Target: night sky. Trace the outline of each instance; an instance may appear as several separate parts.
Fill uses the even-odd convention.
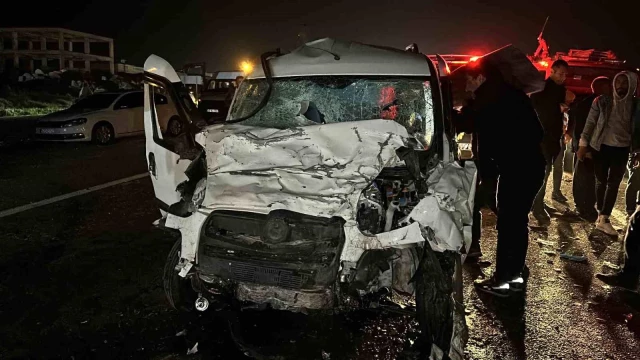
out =
[[[4,0],[0,12],[0,27],[21,26],[53,26],[88,32],[115,38],[116,62],[123,58],[130,64],[141,65],[150,53],[162,56],[179,68],[186,62],[206,61],[208,71],[234,69],[243,58],[255,59],[261,52],[279,47],[287,51],[295,47],[298,33],[305,32],[309,40],[325,37],[335,37],[402,48],[415,41],[423,53],[485,53],[511,42],[529,54],[537,47],[536,38],[547,15],[552,16],[544,35],[553,51],[566,51],[569,47],[609,49],[635,64],[640,64],[640,2],[614,0],[605,5],[603,1],[477,1],[377,0],[359,1],[297,1],[147,0],[141,1],[129,0],[71,1],[49,1],[45,6],[23,0],[10,5]]]

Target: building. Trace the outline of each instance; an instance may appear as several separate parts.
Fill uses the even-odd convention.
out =
[[[0,72],[10,68],[33,72],[37,69],[59,70],[70,69],[89,71],[93,69],[107,70],[114,74],[114,48],[113,39],[92,34],[59,28],[0,28]]]

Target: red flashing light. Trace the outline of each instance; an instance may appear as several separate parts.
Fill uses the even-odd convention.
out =
[[[541,60],[543,61],[539,61],[539,63],[542,67],[546,67],[545,68],[549,66],[549,63],[547,61]]]
[[[480,59],[480,57],[478,56],[475,56],[471,57],[469,61],[472,62],[474,62]]]

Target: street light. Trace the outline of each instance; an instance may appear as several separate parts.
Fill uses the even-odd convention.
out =
[[[253,71],[253,65],[251,62],[247,61],[242,61],[240,65],[240,67],[244,74],[247,75]]]

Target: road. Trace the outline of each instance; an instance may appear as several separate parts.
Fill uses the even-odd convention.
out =
[[[144,178],[8,216],[0,220],[0,358],[78,358],[225,359],[260,358],[254,347],[239,350],[234,340],[248,339],[264,353],[295,359],[411,359],[411,342],[416,339],[415,326],[410,316],[366,311],[336,316],[246,311],[233,318],[226,314],[209,313],[184,315],[170,309],[163,295],[161,273],[167,254],[177,237],[152,227],[152,222],[159,217],[150,181]],[[636,359],[640,353],[640,302],[635,294],[606,287],[593,277],[605,261],[618,263],[621,236],[618,241],[594,233],[592,225],[563,214],[562,204],[550,203],[559,210],[547,231],[533,230],[527,261],[532,273],[524,298],[500,300],[478,295],[470,283],[488,269],[469,264],[465,265],[465,300],[470,331],[468,359]],[[43,144],[18,141],[0,150],[0,211],[145,172],[144,139],[133,138],[119,141],[110,147],[98,147],[88,144]],[[483,247],[488,259],[492,260],[495,247],[495,217],[485,212]],[[586,254],[588,262],[584,264],[560,259],[559,252]],[[620,203],[613,218],[614,225],[623,226]],[[199,351],[194,355],[185,355],[197,342]],[[564,194],[570,193],[565,182]]]

